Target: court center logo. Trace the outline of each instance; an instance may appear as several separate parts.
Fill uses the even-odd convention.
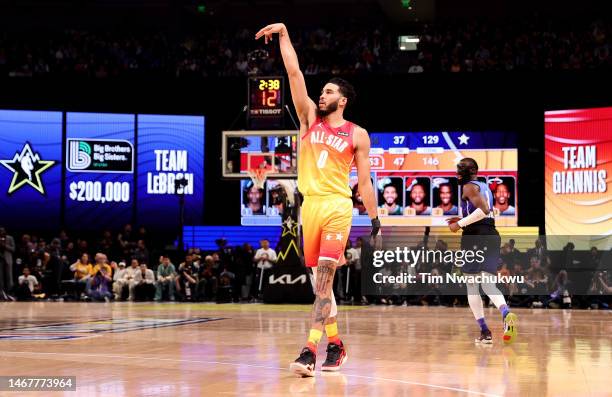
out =
[[[43,195],[45,195],[45,191],[41,177],[42,173],[54,165],[57,161],[46,160],[42,160],[40,154],[32,149],[32,145],[27,141],[20,152],[16,152],[12,159],[0,160],[2,165],[13,173],[13,177],[8,190],[8,194],[11,194],[27,184]]]
[[[68,138],[66,144],[66,167],[69,171],[76,172],[115,173],[133,173],[134,152],[132,143],[126,140],[122,140],[81,138]]]

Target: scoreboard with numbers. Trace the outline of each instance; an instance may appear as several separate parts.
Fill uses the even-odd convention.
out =
[[[445,219],[458,214],[460,188],[455,174],[457,161],[465,157],[471,157],[479,164],[479,179],[488,184],[494,199],[494,212],[497,224],[501,226],[517,226],[517,186],[518,156],[515,134],[505,132],[439,131],[427,132],[404,132],[374,133],[370,134],[371,143],[370,160],[372,176],[378,201],[378,214],[385,225],[430,226],[441,226],[446,224]],[[365,224],[368,220],[364,214],[358,191],[356,170],[354,169],[350,179],[353,195],[355,224]]]
[[[250,128],[276,128],[282,126],[284,111],[283,107],[284,105],[284,79],[281,75],[274,77],[250,77],[248,85],[248,120]]]
[[[460,186],[456,177],[456,164],[463,157],[475,158],[479,166],[479,179],[487,184],[494,199],[494,212],[498,226],[517,226],[517,192],[518,158],[516,134],[508,132],[440,131],[422,132],[376,132],[370,134],[371,143],[370,158],[372,180],[377,198],[378,214],[383,225],[410,226],[446,226],[446,218],[458,215]],[[353,225],[369,225],[370,221],[359,195],[356,171],[354,167],[349,178],[353,203]],[[241,222],[245,225],[279,224],[280,218],[277,214],[264,211],[260,214],[244,214]],[[264,199],[271,195],[262,193]]]
[[[471,157],[477,160],[482,170],[488,170],[512,168],[516,169],[516,138],[514,134],[495,132],[419,132],[415,133],[371,133],[371,166],[373,170],[413,170],[426,171],[455,170],[457,160],[466,157]],[[514,152],[514,157],[510,154]]]

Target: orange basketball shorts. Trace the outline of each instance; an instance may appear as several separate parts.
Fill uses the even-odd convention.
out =
[[[333,261],[341,265],[345,263],[344,252],[349,235],[352,221],[352,202],[350,198],[339,196],[306,196],[301,209],[301,216],[304,245],[305,262],[307,266],[314,267],[318,265],[319,260],[328,260]]]

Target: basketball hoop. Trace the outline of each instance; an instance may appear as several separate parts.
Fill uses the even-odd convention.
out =
[[[273,172],[275,168],[254,168],[248,170],[248,174],[252,181],[255,187],[259,189],[263,189],[268,174]]]

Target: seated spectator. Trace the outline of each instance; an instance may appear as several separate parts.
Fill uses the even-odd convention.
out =
[[[196,292],[197,284],[197,277],[195,268],[192,263],[182,263],[179,269],[178,276],[176,279],[176,289],[180,296],[183,301],[191,301]]]
[[[122,232],[117,235],[117,240],[121,253],[123,257],[129,257],[131,251],[135,248],[136,244],[133,233],[132,232],[132,228],[131,224],[126,224],[124,227]]]
[[[93,266],[89,261],[89,257],[87,253],[83,253],[78,261],[74,263],[70,266],[70,270],[74,272],[75,290],[77,297],[84,292],[87,281],[93,274]]]
[[[156,291],[155,284],[155,275],[153,271],[147,268],[146,262],[140,265],[139,271],[135,273],[134,279],[130,283],[130,296],[135,297],[135,301],[148,301],[152,300]]]
[[[212,255],[212,257],[213,263],[212,268],[215,273],[215,275],[217,275],[222,271],[221,262],[220,256],[218,252],[214,252]]]
[[[38,283],[35,289],[36,298],[43,298],[47,295],[43,292],[44,290],[44,285],[43,283],[44,279],[42,265],[35,266],[29,268],[29,269],[32,276],[36,277]]]
[[[40,264],[43,276],[43,285],[45,289],[45,294],[52,299],[57,299],[60,291],[61,275],[61,268],[62,264],[56,256],[52,256],[49,252],[44,252],[40,254],[42,259]]]
[[[535,242],[535,244],[534,248],[530,249],[529,249],[527,253],[529,258],[533,257],[534,256],[538,257],[543,265],[545,266],[550,264],[550,259],[549,259],[547,251],[543,244],[541,239],[538,238]]]
[[[98,273],[100,269],[104,268],[106,272],[111,278],[113,271],[112,267],[108,264],[107,256],[105,254],[101,253],[96,253],[95,258],[95,264],[92,269],[91,276],[93,276]]]
[[[543,307],[544,303],[542,302],[547,299],[545,296],[548,292],[547,285],[548,281],[548,277],[545,272],[540,266],[540,258],[533,256],[530,260],[531,265],[526,274],[525,283],[527,286],[527,294],[533,298],[532,305],[534,307]]]
[[[110,272],[110,266],[106,265],[97,267],[97,270],[93,276],[89,278],[87,282],[86,293],[88,297],[95,301],[103,301],[109,302],[113,296],[111,290],[112,278]]]
[[[168,290],[168,295],[170,302],[175,300],[174,292],[176,273],[175,267],[170,261],[169,257],[165,255],[160,258],[160,265],[158,266],[157,273],[156,292],[154,300],[157,301],[161,301],[163,296],[164,291]]]
[[[137,245],[135,249],[134,248],[133,258],[137,259],[139,262],[146,263],[149,261],[149,252],[145,245],[145,241],[141,239],[137,241]]]
[[[67,242],[66,247],[64,250],[64,254],[66,257],[68,262],[71,263],[78,261],[79,257],[74,242],[71,241]]]
[[[127,288],[128,284],[127,280],[125,279],[126,273],[126,263],[122,261],[118,263],[118,269],[114,272],[113,279],[113,291],[115,300],[121,300],[123,294],[124,288]]]
[[[502,262],[501,266],[498,269],[498,275],[503,276],[501,277],[506,277],[510,276],[510,269],[509,271],[508,266],[506,263]],[[505,283],[503,283],[499,285],[500,292],[501,291],[504,295],[508,295],[510,294],[509,285]]]
[[[103,236],[101,240],[99,241],[98,246],[98,250],[102,252],[109,253],[115,253],[114,244],[113,238],[111,233],[108,229],[103,232]]]
[[[124,289],[128,287],[129,291],[128,301],[134,301],[135,297],[133,293],[133,289],[129,289],[129,288],[134,282],[137,274],[141,272],[139,260],[135,258],[132,258],[130,266],[126,270],[123,279],[123,284],[125,285]]]
[[[571,308],[571,297],[568,288],[569,284],[568,275],[565,270],[561,270],[555,278],[553,287],[554,291],[550,295],[548,300],[544,304],[550,306],[548,307],[557,308],[561,305],[565,308]]]
[[[19,276],[18,283],[16,287],[15,296],[18,300],[23,301],[27,301],[32,299],[32,295],[35,291],[36,287],[38,287],[38,282],[35,276],[31,275],[29,267],[24,267],[23,271],[23,275]]]
[[[179,272],[186,266],[190,267],[194,274],[195,272],[196,274],[197,268],[194,262],[194,255],[191,253],[187,253],[185,257],[185,261],[181,263],[180,264],[178,270]]]
[[[200,301],[205,300],[211,300],[217,291],[217,278],[214,269],[214,260],[212,256],[209,255],[205,257],[204,262],[200,267],[198,273],[197,299]]]
[[[228,303],[232,301],[232,297],[233,293],[232,288],[235,277],[234,273],[225,268],[219,275],[219,280],[217,292],[217,303]]]

